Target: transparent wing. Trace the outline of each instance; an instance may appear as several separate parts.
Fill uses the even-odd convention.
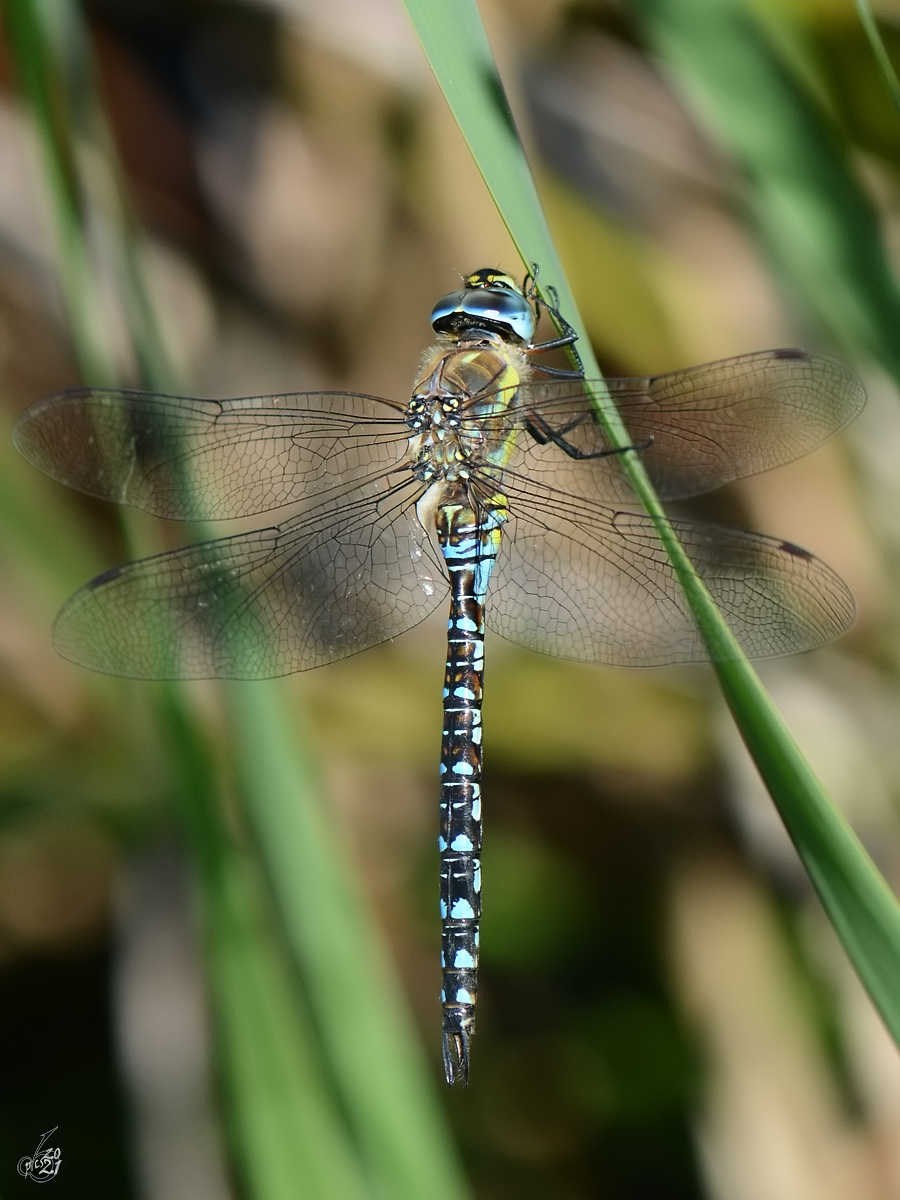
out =
[[[661,497],[672,499],[701,494],[735,479],[782,465],[812,450],[856,417],[865,403],[865,389],[853,373],[837,361],[794,350],[773,350],[715,362],[660,376],[606,381],[634,444],[653,439],[640,457]],[[523,427],[511,465],[519,471],[589,499],[629,501],[633,495],[616,456],[586,461],[568,457],[549,435],[551,430],[577,454],[595,454],[609,445],[595,419],[582,382],[560,379],[531,383],[519,391]],[[505,417],[476,418],[487,426]]]
[[[354,483],[395,464],[406,452],[409,430],[402,418],[403,408],[376,397],[338,392],[318,392],[215,401],[102,388],[82,388],[59,393],[37,402],[21,416],[14,434],[16,447],[31,463],[60,482],[91,495],[140,508],[167,519],[210,520],[248,516],[314,497],[323,484]]]
[[[323,508],[271,528],[192,546],[109,570],[76,593],[60,613],[54,631],[55,646],[63,656],[97,671],[145,679],[222,677],[227,678],[265,678],[311,668],[354,653],[406,631],[428,615],[443,600],[448,586],[413,509],[422,487],[413,480],[387,491],[361,490],[337,511]]]
[[[652,666],[702,660],[707,657],[683,594],[648,516],[589,503],[548,488],[524,491],[513,479],[506,484],[511,513],[488,594],[487,625],[510,640],[537,651],[581,661],[631,666]],[[757,659],[812,649],[838,636],[852,624],[855,603],[847,587],[829,567],[800,549],[777,539],[687,521],[672,522],[680,540],[746,654]]]

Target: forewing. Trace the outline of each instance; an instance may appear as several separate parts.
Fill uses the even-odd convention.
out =
[[[323,484],[354,483],[396,463],[406,452],[409,432],[399,407],[377,397],[337,392],[318,392],[214,401],[113,389],[81,388],[46,397],[27,410],[17,424],[14,437],[17,448],[34,465],[58,481],[93,496],[136,507],[169,519],[204,520],[242,517],[313,499]]]
[[[641,447],[641,459],[661,497],[675,499],[705,493],[730,481],[787,463],[815,448],[858,415],[865,402],[865,391],[856,376],[838,361],[793,350],[776,350],[750,354],[655,377],[606,380],[633,443]],[[579,460],[580,455],[595,455],[608,447],[583,383],[569,379],[526,384],[520,391],[522,429],[511,465],[521,472],[589,499],[630,502],[634,496],[617,456]],[[575,454],[570,456],[546,434],[548,429],[556,433]]]
[[[147,679],[182,678],[266,678],[315,667],[349,655],[406,631],[428,615],[443,599],[447,585],[413,509],[421,487],[411,481],[384,495],[359,495],[336,512],[322,509],[271,528],[183,548],[108,571],[77,592],[59,614],[53,635],[60,654],[86,667],[112,674]]]
[[[538,497],[523,495],[515,485],[507,489],[511,512],[488,595],[487,625],[519,645],[559,657],[624,666],[653,666],[706,659],[707,655],[681,589],[649,517],[587,502],[546,489]],[[842,634],[853,621],[854,603],[848,588],[829,567],[797,547],[773,538],[686,521],[672,523],[686,551],[747,656],[756,658],[784,655],[817,647]]]

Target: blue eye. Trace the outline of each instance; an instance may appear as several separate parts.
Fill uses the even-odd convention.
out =
[[[458,334],[467,328],[485,327],[524,343],[529,344],[535,333],[534,313],[524,295],[501,287],[474,287],[451,293],[441,299],[432,310],[431,323],[436,332]]]

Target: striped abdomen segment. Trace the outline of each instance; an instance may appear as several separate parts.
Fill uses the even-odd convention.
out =
[[[479,522],[469,502],[442,504],[437,513],[437,529],[451,584],[451,602],[448,632],[448,652],[444,691],[444,721],[441,754],[440,872],[441,876],[443,1052],[447,1083],[468,1079],[469,1039],[474,1031],[481,894],[481,833],[482,703],[484,628],[483,612],[486,589],[500,543],[500,526],[506,515],[504,498],[498,496]]]

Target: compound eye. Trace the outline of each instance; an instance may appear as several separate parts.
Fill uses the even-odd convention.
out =
[[[448,294],[440,299],[433,308],[430,319],[432,327],[439,332],[453,332],[459,325],[459,317],[463,311],[462,306],[467,293],[464,289]]]
[[[433,328],[440,333],[459,335],[464,329],[480,327],[495,330],[506,336],[527,344],[533,338],[535,330],[535,318],[529,303],[510,277],[501,276],[496,272],[481,271],[469,277],[468,283],[480,276],[503,279],[509,281],[497,285],[486,282],[467,287],[464,291],[451,293],[441,299],[432,310],[431,321]]]
[[[464,308],[467,315],[473,319],[473,323],[482,320],[491,327],[498,327],[510,332],[517,340],[527,343],[531,341],[535,331],[535,321],[533,312],[528,302],[519,291],[514,292],[498,287],[482,287],[471,289],[466,295]]]

